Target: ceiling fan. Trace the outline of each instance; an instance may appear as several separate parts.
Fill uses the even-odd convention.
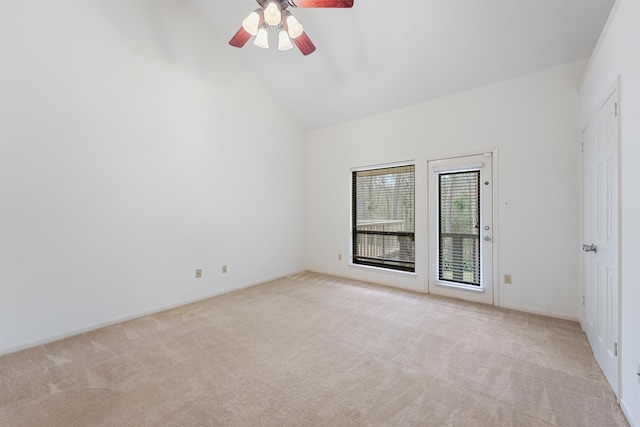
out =
[[[278,32],[278,50],[287,50],[293,48],[292,41],[296,45],[303,55],[308,55],[317,49],[305,32],[303,27],[287,8],[291,7],[308,8],[349,8],[353,6],[354,0],[256,0],[260,7],[242,21],[242,26],[229,42],[231,46],[242,48],[251,37],[255,36],[254,44],[263,48],[268,48],[268,29],[275,28]]]

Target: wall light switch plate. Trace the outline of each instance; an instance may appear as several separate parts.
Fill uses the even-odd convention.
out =
[[[195,278],[201,278],[202,276],[202,270],[200,269],[196,269],[195,272]]]

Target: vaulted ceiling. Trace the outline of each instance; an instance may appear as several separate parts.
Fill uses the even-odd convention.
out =
[[[295,49],[283,52],[273,48],[267,50],[256,47],[250,41],[242,50],[228,46],[237,60],[249,67],[271,92],[276,96],[303,128],[312,130],[379,113],[459,92],[591,56],[615,0],[422,0],[408,1],[356,0],[352,9],[290,9],[302,24],[317,47],[317,52],[305,57]],[[235,34],[244,18],[257,7],[255,0],[191,0],[191,4],[203,15],[220,41],[225,43]]]

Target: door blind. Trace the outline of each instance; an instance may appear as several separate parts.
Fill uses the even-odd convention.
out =
[[[480,266],[480,170],[472,171],[445,173],[439,174],[439,223],[438,227],[439,241],[438,261],[439,279],[445,281],[477,286],[481,286]]]

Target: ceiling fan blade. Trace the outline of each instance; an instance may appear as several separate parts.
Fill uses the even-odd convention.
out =
[[[229,42],[230,45],[238,48],[242,48],[247,42],[250,38],[251,34],[246,31],[242,26],[238,31],[232,38]]]
[[[289,4],[290,4],[294,7],[303,8],[349,8],[353,7],[354,0],[288,0]]]
[[[293,40],[295,44],[299,49],[304,56],[308,55],[312,53],[316,50],[315,46],[306,33],[307,32],[302,32],[302,34]]]

